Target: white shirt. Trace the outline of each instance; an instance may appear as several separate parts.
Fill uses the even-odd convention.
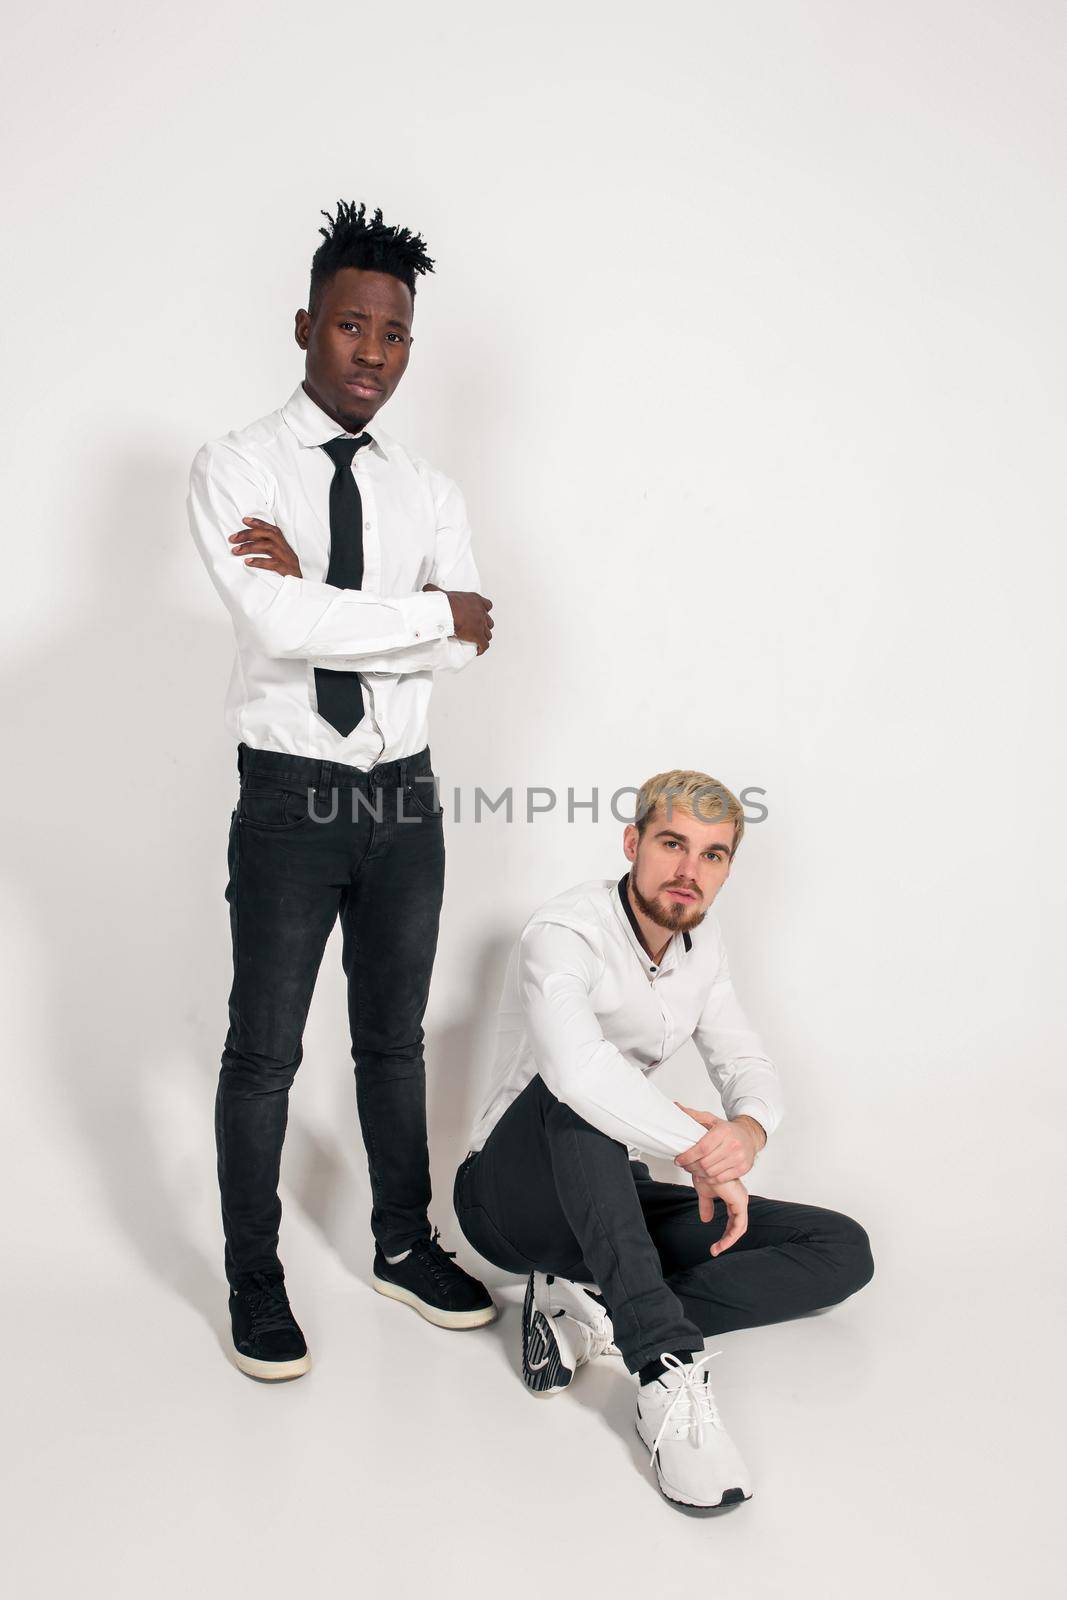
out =
[[[351,437],[299,387],[278,411],[202,446],[191,467],[188,502],[192,536],[233,622],[238,646],[226,698],[225,725],[234,738],[253,747],[334,760],[368,770],[376,763],[411,755],[428,744],[428,710],[435,670],[463,668],[477,654],[475,645],[450,638],[454,621],[446,594],[419,592],[430,581],[445,589],[480,590],[463,495],[453,481],[392,439],[375,421],[363,429],[374,441],[356,452],[352,465],[363,507],[363,588],[343,589],[325,583],[330,557],[329,492],[335,466],[320,445],[335,437]],[[247,515],[278,525],[300,562],[301,578],[248,566],[229,541]],[[314,668],[359,670],[366,715],[346,738],[317,712]]]
[[[692,1037],[722,1100],[727,1117],[751,1114],[770,1136],[782,1118],[783,1106],[778,1074],[745,1018],[732,987],[719,921],[711,910],[692,932],[674,935],[658,967],[645,950],[624,892],[626,880],[589,880],[553,898],[531,916],[512,951],[498,1013],[493,1075],[468,1147],[478,1151],[511,1102],[538,1071],[549,1090],[592,1125],[637,1152],[674,1158],[707,1132],[655,1086],[648,1076]]]

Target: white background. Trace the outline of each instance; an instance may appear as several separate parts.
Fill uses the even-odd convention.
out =
[[[554,1593],[867,1597],[1052,1594],[1062,1220],[1055,1171],[1063,1118],[1062,607],[1064,13],[1054,3],[468,4],[42,4],[10,10],[0,98],[7,132],[4,285],[6,495],[4,1024],[5,1466],[16,1594],[122,1596]],[[229,1367],[210,1113],[231,976],[224,859],[237,770],[221,717],[233,635],[186,531],[185,476],[199,443],[281,404],[303,372],[291,332],[324,209],[342,195],[423,232],[439,270],[419,284],[412,365],[382,422],[461,482],[498,627],[491,653],[437,691],[431,746],[444,789],[538,784],[602,795],[676,765],[766,789],[769,820],[751,828],[720,904],[739,992],[781,1068],[791,1110],[752,1187],[849,1210],[869,1226],[878,1270],[868,1290],[830,1315],[723,1339],[714,1370],[722,1411],[756,1478],[752,1503],[713,1521],[684,1518],[659,1499],[633,1433],[630,1380],[603,1362],[550,1407],[537,1406],[517,1380],[517,1281],[488,1274],[507,1310],[492,1332],[447,1336],[369,1291],[368,1192],[352,1094],[338,936],[330,944],[307,1032],[286,1154],[284,1250],[291,1294],[317,1360],[310,1379],[270,1391]],[[470,1266],[449,1202],[485,1064],[485,1032],[511,938],[535,904],[576,880],[622,872],[619,824],[580,818],[449,825],[445,915],[428,1023],[437,1219]],[[665,1085],[712,1102],[688,1056]]]

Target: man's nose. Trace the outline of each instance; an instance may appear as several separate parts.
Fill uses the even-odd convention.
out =
[[[379,367],[385,365],[385,357],[382,348],[370,341],[361,342],[360,348],[355,351],[353,359],[357,364],[366,366]]]

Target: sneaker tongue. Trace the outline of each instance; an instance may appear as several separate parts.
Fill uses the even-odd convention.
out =
[[[689,1376],[693,1369],[692,1361],[686,1361],[679,1367],[665,1367],[657,1381],[665,1385],[669,1389],[677,1389]]]

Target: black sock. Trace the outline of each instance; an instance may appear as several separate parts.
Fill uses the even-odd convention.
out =
[[[651,1362],[641,1367],[638,1374],[640,1384],[646,1384],[661,1378],[666,1370],[662,1358],[658,1357]],[[675,1351],[670,1353],[674,1355],[677,1360],[685,1364],[691,1364],[693,1360],[693,1353],[689,1351]]]

